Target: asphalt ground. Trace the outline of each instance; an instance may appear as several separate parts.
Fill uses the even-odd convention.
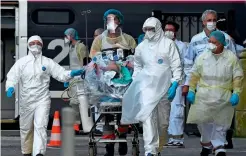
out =
[[[164,148],[164,149],[161,154],[163,156],[199,156],[200,154],[199,155],[201,148],[199,142],[199,138],[194,136],[187,137],[186,135],[185,142],[185,148]],[[20,137],[18,136],[1,136],[1,155],[4,156],[18,156],[23,154],[21,154],[20,145]],[[233,138],[234,148],[227,151],[227,156],[246,156],[246,138]],[[75,139],[75,156],[84,156],[88,155],[88,136],[84,135],[80,136],[76,136]],[[61,155],[61,148],[49,148],[48,146],[46,156],[56,156]],[[103,156],[105,153],[105,144],[101,143],[97,143],[97,148],[98,154],[96,155]],[[132,147],[131,142],[132,137],[130,135],[128,138],[128,152],[127,156],[131,156],[131,151]],[[144,156],[144,150],[143,145],[142,136],[139,137],[140,143],[140,156]],[[115,149],[115,156],[119,155],[118,154],[118,144],[116,144]]]

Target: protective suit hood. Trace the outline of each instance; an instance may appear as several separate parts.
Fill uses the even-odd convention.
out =
[[[28,55],[33,55],[33,56],[35,55],[31,52],[30,48],[31,49],[30,45],[29,44],[31,42],[37,40],[41,43],[42,43],[42,47],[43,47],[43,42],[40,36],[36,35],[32,36],[28,39],[28,47],[29,50]],[[41,48],[41,52],[36,56],[38,56],[42,55],[42,50]]]
[[[155,29],[154,36],[150,41],[158,42],[159,41],[163,38],[161,37],[164,37],[164,33],[162,29],[162,25],[160,21],[156,18],[155,17],[151,17],[149,18],[144,22],[143,26],[143,30],[146,34],[145,28],[148,27],[154,27]],[[149,39],[148,38],[145,34],[145,39]]]

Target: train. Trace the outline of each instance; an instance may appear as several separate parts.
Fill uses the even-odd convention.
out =
[[[187,2],[183,0],[176,1],[154,0],[150,1],[146,0],[120,0],[116,1],[106,0],[49,0],[15,0],[11,1],[1,1],[1,123],[14,123],[18,122],[19,110],[19,100],[18,102],[19,93],[17,88],[14,98],[6,98],[5,89],[6,76],[15,61],[28,54],[27,45],[28,38],[33,35],[40,35],[44,42],[43,51],[43,55],[52,59],[67,69],[69,66],[68,48],[64,46],[64,31],[68,28],[73,28],[77,30],[81,41],[90,48],[93,40],[94,31],[98,28],[105,28],[105,24],[103,20],[103,15],[105,11],[112,8],[120,10],[124,16],[124,20],[123,31],[131,35],[137,40],[138,36],[143,33],[142,28],[143,23],[148,17],[153,16],[157,17],[163,22],[167,20],[173,20],[180,24],[181,28],[178,34],[178,39],[188,43],[192,36],[202,31],[202,25],[201,18],[202,12],[208,9],[213,9],[217,11],[220,18],[225,18],[236,22],[227,22],[229,29],[237,24],[237,31],[241,34],[246,34],[246,21],[241,19],[246,19],[245,6],[243,2],[239,3],[227,2],[216,3],[203,1],[199,2]],[[56,110],[60,111],[63,107],[68,106],[68,102],[64,102],[61,98],[61,94],[65,88],[62,83],[52,79],[50,85],[50,90],[52,101],[50,115],[51,120]],[[227,12],[232,9],[234,10],[233,19]],[[243,37],[239,38],[239,42],[243,41]]]

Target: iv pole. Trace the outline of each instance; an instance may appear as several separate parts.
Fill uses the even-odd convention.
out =
[[[88,41],[87,26],[87,14],[90,14],[91,12],[91,10],[85,10],[81,12],[81,15],[85,17],[85,27],[86,41],[86,45],[87,49],[86,47],[87,52],[86,55],[87,59],[87,63],[89,63],[89,56]]]

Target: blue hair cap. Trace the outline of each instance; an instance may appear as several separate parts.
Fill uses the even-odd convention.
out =
[[[64,35],[70,36],[74,38],[76,40],[80,39],[79,38],[78,33],[74,28],[69,28],[65,30]]]
[[[114,9],[110,9],[105,12],[103,18],[105,22],[107,20],[107,16],[110,14],[116,15],[120,21],[120,24],[123,24],[124,22],[124,18],[122,14],[119,10]]]
[[[217,30],[212,32],[211,33],[209,37],[213,37],[219,42],[223,45],[226,46],[227,45],[225,41],[225,36],[223,32]]]

